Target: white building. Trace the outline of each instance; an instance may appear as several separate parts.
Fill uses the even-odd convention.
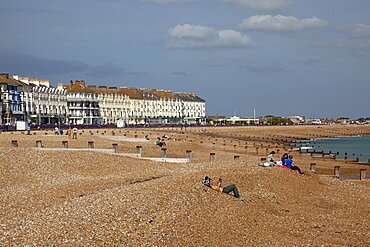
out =
[[[43,80],[36,78],[13,76],[16,79],[22,82],[28,86],[29,90],[25,90],[23,95],[25,103],[26,101],[25,107],[28,118],[27,121],[39,124],[47,124],[64,123],[66,119],[67,108],[66,93],[66,89],[60,88],[50,87],[50,80]]]
[[[168,90],[143,89],[120,87],[121,88],[101,86],[97,87],[94,85],[86,86],[84,81],[71,82],[64,87],[60,82],[57,88],[50,86],[50,81],[35,78],[12,76],[3,74],[0,81],[1,91],[0,98],[2,102],[0,106],[1,118],[1,123],[6,123],[9,125],[14,125],[15,121],[20,120],[41,124],[57,124],[61,123],[76,124],[80,125],[85,124],[115,124],[119,121],[128,124],[178,124],[185,123],[192,124],[205,122],[205,101],[193,93],[174,93]]]
[[[64,123],[66,122],[67,106],[67,94],[66,90],[62,88],[58,88],[42,86],[33,86],[32,96],[34,108],[33,114],[32,112],[31,117],[31,121],[35,123],[42,124],[47,124]]]
[[[293,123],[298,125],[300,124],[304,124],[306,121],[304,116],[287,116],[289,117],[285,117],[288,119],[293,122]]]
[[[179,97],[176,96],[172,91],[166,90],[144,89],[140,89],[143,91],[145,108],[144,117],[146,118],[146,122],[150,124],[177,124],[182,123],[183,116],[182,113],[182,103]]]
[[[98,88],[94,85],[88,85],[86,92],[97,95],[98,102],[100,111],[101,120],[101,124],[116,124],[118,120],[127,120],[128,116],[129,106],[129,100],[128,96],[124,94],[122,88],[113,87],[99,86]]]
[[[98,97],[95,93],[90,93],[87,89],[83,80],[74,82],[70,80],[70,84],[66,86],[67,96],[67,123],[72,124],[76,124],[80,125],[85,124],[100,124],[101,120]]]
[[[180,100],[182,104],[181,111],[181,113],[184,123],[193,124],[198,123],[204,123],[205,121],[205,101],[197,96],[195,93],[183,92],[179,92],[175,94]]]
[[[100,116],[100,123],[97,119],[95,123],[108,124],[115,124],[119,121],[128,124],[179,124],[184,122],[189,123],[200,123],[204,122],[205,116],[205,101],[196,96],[194,93],[176,93],[166,90],[147,89],[143,88],[139,89],[135,88],[98,86],[92,85],[86,86],[83,81],[76,81],[76,83],[71,82],[66,88],[68,92],[67,101],[68,101],[69,117],[71,123],[80,124],[87,122],[81,120],[81,110],[79,102],[72,103],[72,95],[75,102],[78,97],[88,98],[89,93],[92,97],[97,99],[99,110],[96,117]],[[77,121],[71,120],[79,118]]]

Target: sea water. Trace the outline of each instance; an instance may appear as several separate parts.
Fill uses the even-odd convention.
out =
[[[360,162],[367,162],[370,158],[370,136],[353,136],[351,137],[343,137],[329,138],[317,139],[307,142],[307,146],[311,146],[316,151],[323,151],[326,153],[331,151],[334,154],[338,152],[337,158],[342,159],[347,156],[349,160],[354,160],[358,157]]]

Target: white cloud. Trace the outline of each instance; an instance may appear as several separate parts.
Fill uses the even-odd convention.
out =
[[[280,9],[286,7],[291,4],[292,0],[222,0],[222,1],[236,4],[240,6],[256,9],[265,10],[275,10]]]
[[[370,37],[370,25],[362,24],[357,24],[353,27],[352,32],[352,37],[357,38],[366,37]]]
[[[185,24],[183,25],[177,25],[173,28],[169,30],[169,35],[175,38],[184,39],[192,39],[203,40],[217,37],[217,31],[216,31],[212,28],[205,26],[195,25]]]
[[[278,15],[274,16],[268,15],[255,15],[243,20],[239,25],[240,29],[245,30],[269,31],[284,32],[297,31],[301,30],[319,28],[327,25],[328,23],[316,17],[301,19],[299,19],[293,16],[288,16]]]
[[[247,47],[251,47],[254,45],[252,40],[246,35],[244,35],[234,30],[220,30],[218,31],[213,28],[205,26],[186,24],[182,25],[177,25],[173,28],[168,31],[168,33],[171,38],[167,44],[168,47],[173,48],[199,48],[222,47],[238,48]]]

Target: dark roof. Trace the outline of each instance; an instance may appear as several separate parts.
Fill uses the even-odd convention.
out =
[[[76,81],[74,84],[73,81],[70,81],[70,85],[69,83],[65,88],[67,91],[68,92],[72,92],[76,93],[77,92],[82,93],[86,93],[86,90],[85,83],[82,79],[81,81],[77,80]]]
[[[195,93],[183,92],[179,92],[174,94],[183,101],[194,102],[204,102],[206,101],[196,95]]]
[[[172,91],[166,90],[146,89],[144,88],[140,89],[136,88],[120,87],[119,88],[115,87],[100,86],[96,87],[96,85],[90,85],[86,86],[84,80],[77,80],[74,84],[72,80],[65,88],[69,92],[76,92],[98,94],[115,94],[128,96],[129,98],[136,99],[146,99],[150,100],[169,99],[179,99],[184,101],[193,102],[206,102],[194,93],[185,92],[173,93]]]
[[[28,85],[20,81],[13,78],[10,74],[4,73],[0,73],[0,83],[3,84],[8,84],[18,86]]]

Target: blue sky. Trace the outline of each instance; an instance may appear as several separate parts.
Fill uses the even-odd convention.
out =
[[[166,0],[70,0],[57,1],[37,0],[1,0],[0,5],[0,71],[51,80],[54,85],[58,82],[66,83],[70,80],[83,79],[89,84],[153,88],[195,92],[207,101],[207,115],[231,115],[236,111],[238,115],[251,116],[255,108],[258,115],[304,115],[308,117],[370,117],[370,1],[364,0]]]

